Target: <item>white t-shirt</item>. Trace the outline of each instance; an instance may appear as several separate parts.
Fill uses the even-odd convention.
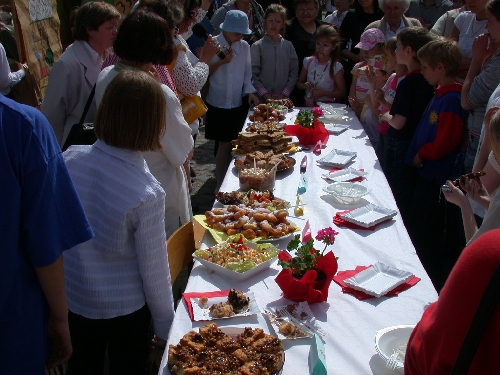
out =
[[[484,33],[487,33],[487,29],[485,27],[487,20],[476,20],[476,15],[469,11],[465,11],[458,15],[454,22],[456,26],[460,32],[459,34],[458,45],[461,49],[462,57],[466,59],[472,59],[472,53],[471,51],[473,42],[476,37]]]
[[[303,59],[303,65],[307,71],[307,82],[313,83],[314,87],[330,91],[333,91],[335,88],[335,80],[330,75],[330,69],[331,59],[326,64],[322,63],[319,63],[315,56],[310,56]],[[340,62],[335,62],[333,68],[333,76],[335,76],[339,71],[344,70]],[[320,101],[329,102],[333,102],[333,97],[324,96],[315,100],[316,102]],[[306,90],[306,96],[310,93]]]

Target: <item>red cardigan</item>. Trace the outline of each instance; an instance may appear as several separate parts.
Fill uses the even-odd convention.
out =
[[[451,273],[437,301],[426,310],[410,337],[407,348],[405,362],[405,375],[438,375],[450,373],[485,288],[500,261],[500,230],[493,230],[484,234],[464,250]],[[500,303],[496,309],[482,339],[468,373],[470,375],[500,374]]]

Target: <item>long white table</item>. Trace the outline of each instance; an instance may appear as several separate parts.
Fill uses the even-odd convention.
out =
[[[328,301],[309,305],[324,332],[328,374],[349,375],[373,374],[378,375],[397,373],[386,368],[374,347],[375,332],[391,325],[414,324],[418,322],[426,306],[437,299],[437,293],[418,258],[399,214],[391,221],[379,225],[375,231],[357,230],[335,226],[332,221],[336,212],[362,206],[370,202],[380,206],[397,210],[397,206],[370,142],[357,118],[351,113],[350,129],[338,135],[331,135],[326,148],[319,157],[310,151],[298,152],[295,156],[297,163],[294,169],[278,173],[274,195],[295,203],[300,170],[299,164],[305,154],[309,163],[307,168],[308,190],[301,196],[305,204],[305,215],[300,218],[290,217],[292,221],[302,227],[308,218],[314,236],[318,230],[330,226],[339,232],[334,245],[329,247],[338,257],[339,271],[353,269],[359,265],[369,265],[379,261],[400,269],[409,271],[422,279],[418,284],[394,297],[373,298],[361,301],[349,294],[342,293],[340,286],[334,282],[330,285]],[[368,172],[365,183],[372,189],[357,206],[343,206],[321,190],[328,184],[320,176],[330,168],[319,166],[315,161],[335,148],[357,152],[357,157],[351,166]],[[276,262],[269,269],[239,284],[209,271],[196,261],[193,269],[186,290],[204,292],[235,288],[253,292],[262,312],[267,305],[284,305],[292,302],[282,297],[282,292],[274,280],[281,269]],[[284,340],[286,358],[283,375],[309,374],[308,355],[312,339]],[[184,301],[178,306],[167,344],[177,344],[184,334],[205,324],[204,322],[191,322]],[[254,316],[217,320],[218,326],[261,327],[268,333],[274,333],[265,316],[259,314]],[[230,167],[222,185],[221,191],[233,191],[239,188],[236,168]],[[158,374],[170,374],[167,365],[168,345]],[[290,125],[298,112],[297,108],[288,114],[286,122]],[[207,231],[204,241],[205,246],[214,245],[213,240]],[[287,240],[278,242],[279,248],[285,248]]]

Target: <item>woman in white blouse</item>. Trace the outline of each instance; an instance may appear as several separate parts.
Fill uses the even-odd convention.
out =
[[[142,153],[162,149],[161,138],[166,128],[166,104],[161,86],[147,72],[123,70],[107,87],[96,115],[94,124],[98,140],[93,146],[72,146],[64,154],[65,162],[95,235],[93,239],[64,252],[64,265],[73,353],[69,363],[69,374],[102,374],[106,349],[110,360],[110,374],[144,374],[149,346],[148,340],[149,324],[152,317],[155,335],[163,340],[167,340],[174,313],[164,227],[164,208],[165,192],[150,172]]]
[[[42,112],[50,122],[61,147],[63,145],[73,125],[78,123],[84,111],[85,105],[95,84],[108,50],[112,46],[117,34],[117,25],[121,15],[114,6],[105,2],[95,1],[89,1],[76,10],[72,31],[75,42],[68,47],[51,69],[44,99],[41,106]],[[97,108],[94,99],[83,122],[93,122]]]

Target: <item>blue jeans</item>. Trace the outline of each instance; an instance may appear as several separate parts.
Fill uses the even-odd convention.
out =
[[[409,166],[404,163],[405,158],[411,141],[403,140],[398,140],[394,138],[387,138],[387,143],[385,153],[386,176],[390,186],[403,219],[406,222],[408,218],[413,193],[416,181],[417,171],[413,166]]]

